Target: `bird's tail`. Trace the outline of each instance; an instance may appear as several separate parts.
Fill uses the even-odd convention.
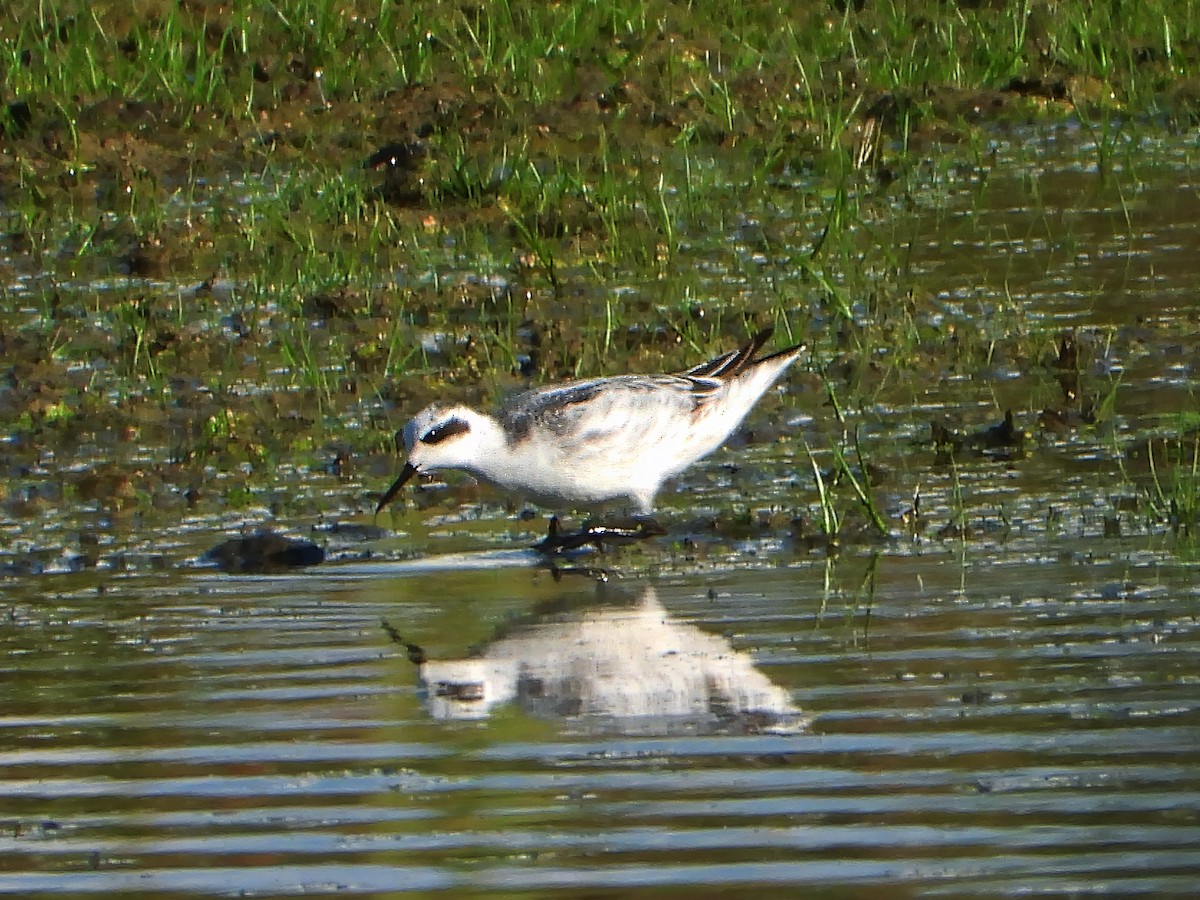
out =
[[[750,361],[742,366],[736,375],[730,379],[730,390],[739,394],[747,408],[754,404],[806,350],[806,345],[801,343],[789,347]]]

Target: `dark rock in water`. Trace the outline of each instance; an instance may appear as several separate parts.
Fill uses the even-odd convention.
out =
[[[977,432],[973,437],[974,446],[990,449],[1020,447],[1026,439],[1026,434],[1015,425],[1014,417],[1012,411],[1007,410],[1003,421]]]
[[[931,442],[938,451],[952,454],[961,450],[966,442],[965,438],[944,421],[930,421],[931,435]]]
[[[419,171],[428,154],[428,148],[422,141],[388,143],[368,157],[362,166],[366,169],[375,169],[382,172],[382,179],[374,191],[375,196],[390,204],[401,206],[417,205],[422,201],[423,191]]]
[[[9,103],[6,109],[6,116],[2,126],[8,137],[20,138],[25,136],[33,120],[33,112],[28,102],[22,100]]]
[[[393,142],[382,147],[370,156],[363,164],[363,168],[372,169],[387,167],[394,169],[414,169],[428,154],[428,150],[425,144],[419,140],[409,142]]]
[[[1009,409],[1001,422],[981,429],[967,435],[961,434],[943,422],[935,421],[931,422],[931,441],[937,453],[951,455],[968,449],[977,453],[994,457],[1006,455],[996,451],[1018,450],[1022,448],[1027,438],[1027,434],[1016,425],[1013,413]]]
[[[271,532],[260,532],[246,537],[230,539],[207,551],[203,556],[203,560],[214,564],[223,571],[241,573],[257,573],[276,572],[290,568],[313,566],[323,562],[325,555],[323,548],[309,541],[290,538]]]
[[[1096,420],[1095,411],[1091,404],[1085,404],[1079,410],[1046,408],[1038,415],[1037,424],[1044,431],[1059,435],[1066,435],[1078,429],[1095,424]]]

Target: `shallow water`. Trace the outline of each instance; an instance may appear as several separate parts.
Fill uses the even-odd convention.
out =
[[[816,489],[806,442],[821,467],[844,429],[832,420],[821,379],[803,370],[763,403],[746,434],[662,494],[668,539],[574,562],[610,574],[546,570],[524,548],[545,526],[462,484],[415,488],[382,540],[331,525],[371,523],[364,511],[388,473],[277,469],[274,490],[302,498],[273,519],[264,508],[189,516],[168,502],[131,513],[99,503],[58,511],[62,475],[91,464],[44,447],[36,465],[10,463],[0,604],[0,893],[130,896],[451,891],[457,896],[578,891],[594,894],[753,893],[785,885],[815,896],[1055,894],[1192,895],[1200,884],[1200,583],[1194,539],[1154,506],[1154,482],[1175,469],[1149,467],[1147,437],[1191,446],[1180,415],[1197,412],[1197,221],[1193,138],[1159,139],[1120,159],[1138,169],[1102,180],[1089,162],[1096,150],[1072,130],[996,139],[988,166],[931,174],[925,189],[886,209],[864,244],[888,240],[933,297],[913,305],[913,340],[940,348],[927,369],[889,368],[887,346],[871,345],[869,326],[900,333],[856,301],[871,361],[820,349],[833,381],[868,399],[846,411],[873,466],[876,497],[894,530],[888,539],[846,540],[839,556],[812,539]],[[255,516],[325,543],[331,562],[291,576],[233,577],[189,566],[194,556]],[[1098,424],[1039,427],[1039,412],[1067,404],[1054,357],[1062,327],[1078,329],[1078,396],[1115,402]],[[939,455],[930,444],[930,419],[946,415],[965,433],[997,422],[1009,408],[1030,437],[1022,447]],[[970,328],[970,353],[998,339],[987,359],[956,360],[954,335]],[[747,289],[714,266],[713,292]],[[1020,356],[1011,336],[1045,332]],[[125,467],[150,467],[162,449],[151,448]],[[81,562],[79,532],[99,541]],[[900,520],[920,489],[919,516]]]
[[[99,596],[82,586],[39,608],[20,606],[6,627],[6,683],[14,693],[3,718],[4,890],[14,893],[362,892],[452,889],[458,894],[569,888],[622,891],[640,887],[805,885],[819,896],[892,892],[980,894],[1086,887],[1116,894],[1184,892],[1200,872],[1199,592],[1193,572],[1132,548],[1104,559],[1036,559],[998,554],[982,566],[920,556],[661,580],[652,591],[637,579],[608,584],[521,567],[442,573],[381,565],[288,578],[242,579],[184,575]],[[436,696],[454,662],[471,650],[520,661],[518,697],[458,691],[458,706]],[[381,617],[426,651],[425,678],[380,628]],[[544,667],[572,669],[557,683]]]

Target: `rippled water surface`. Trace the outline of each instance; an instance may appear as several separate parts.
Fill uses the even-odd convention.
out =
[[[21,604],[6,625],[6,686],[13,694],[3,719],[4,889],[13,892],[376,892],[446,888],[462,893],[566,887],[608,889],[804,884],[819,893],[875,895],[884,886],[955,895],[1088,886],[1118,894],[1186,891],[1200,874],[1199,600],[1194,572],[1132,549],[1104,559],[998,557],[981,566],[948,559],[855,560],[835,565],[603,585],[522,567],[444,575],[379,566],[290,578],[244,580],[181,575],[99,596],[84,585],[46,605]],[[382,631],[381,617],[427,652],[422,671]],[[492,676],[511,663],[509,693]]]
[[[948,357],[955,327],[1006,335],[1049,327],[1041,359],[988,358],[982,376],[888,370],[886,352],[852,374],[876,403],[847,413],[873,466],[876,497],[894,531],[888,538],[848,541],[839,555],[811,543],[818,467],[841,431],[811,366],[762,404],[750,433],[664,491],[661,507],[673,533],[655,544],[576,561],[609,573],[545,569],[524,548],[544,526],[477,492],[428,484],[390,520],[392,535],[364,543],[333,530],[314,532],[330,553],[325,565],[290,575],[229,576],[184,564],[223,536],[223,522],[106,518],[98,560],[80,566],[66,550],[75,520],[45,526],[35,510],[4,524],[7,562],[40,552],[38,566],[7,565],[0,601],[0,892],[19,895],[366,894],[445,891],[460,897],[575,892],[592,896],[790,893],[834,897],[1094,893],[1192,896],[1200,887],[1200,580],[1194,539],[1167,514],[1163,492],[1190,470],[1146,440],[1191,446],[1197,387],[1198,213],[1191,140],[1153,144],[1121,158],[1145,167],[1115,182],[1099,179],[1077,134],[1061,153],[1052,137],[998,141],[995,167],[930,185],[867,240],[892,239],[945,315]],[[964,432],[997,422],[1009,408],[1030,437],[1020,448],[941,455],[930,445],[930,419],[950,414]],[[1059,328],[1072,328],[1082,350],[1072,395],[1053,361]],[[367,472],[339,492],[368,500],[328,513],[357,523],[387,474]],[[1110,404],[1098,421],[1044,422],[1073,396]],[[320,472],[280,472],[314,506],[333,482]],[[273,523],[312,536],[310,520]]]

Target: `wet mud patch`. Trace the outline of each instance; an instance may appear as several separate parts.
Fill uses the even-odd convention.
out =
[[[481,8],[454,7],[413,32],[401,12],[344,5],[321,21],[250,16],[240,5],[142,4],[93,16],[65,2],[45,30],[0,23],[13,59],[0,178],[8,204],[1,266],[8,280],[0,328],[9,546],[39,546],[38,523],[54,520],[49,553],[74,553],[82,533],[134,548],[169,531],[269,525],[305,530],[323,515],[358,524],[394,465],[390,436],[410,413],[436,398],[489,406],[522,386],[587,374],[683,369],[701,352],[771,322],[814,345],[812,362],[749,425],[753,435],[681,482],[669,501],[690,544],[807,553],[931,535],[991,533],[1015,501],[988,508],[972,530],[967,483],[995,503],[995,483],[1061,465],[1066,482],[1041,474],[1019,489],[1051,493],[1032,507],[1083,508],[1085,470],[1094,490],[1141,498],[1122,525],[1147,534],[1193,515],[1185,430],[1168,421],[1189,411],[1196,323],[1183,251],[1195,242],[1185,190],[1187,144],[1138,114],[1147,95],[1186,98],[1187,85],[1170,77],[1197,49],[1186,33],[1133,25],[1113,32],[1113,64],[1103,77],[1047,9],[1031,10],[1005,69],[987,61],[983,36],[1005,26],[1005,9],[965,9],[955,31],[930,10],[899,23],[875,7],[801,11],[784,29],[764,13],[671,9],[653,20],[601,20],[589,10],[526,9],[506,24]],[[408,498],[427,518],[481,522],[480,541],[506,540],[517,506],[457,480]],[[506,28],[556,37],[542,57],[487,55]],[[67,83],[71,62],[89,52],[106,67],[93,84]],[[130,75],[154,59],[168,63],[157,90]],[[921,79],[893,83],[898,46]],[[1175,123],[1189,118],[1186,99],[1160,106]],[[1158,462],[1153,437],[1178,445]]]

